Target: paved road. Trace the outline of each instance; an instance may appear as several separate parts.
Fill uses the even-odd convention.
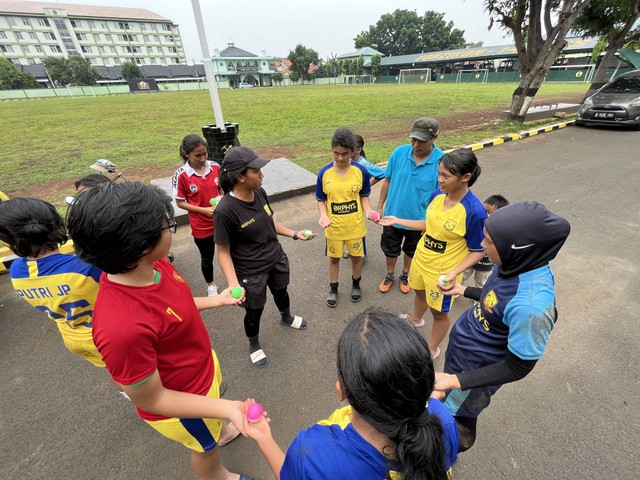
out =
[[[504,387],[496,396],[490,409],[480,417],[478,445],[460,457],[454,473],[457,479],[637,479],[640,475],[640,426],[638,356],[640,279],[637,255],[640,214],[638,209],[640,132],[570,128],[478,152],[484,170],[474,190],[480,198],[499,192],[511,200],[536,199],[570,220],[573,232],[554,265],[558,287],[560,318],[545,355],[531,375],[520,383]],[[113,391],[106,373],[67,353],[54,326],[23,303],[11,291],[7,277],[1,277],[0,288],[0,478],[166,479],[192,478],[185,449],[161,438],[138,419],[130,403]],[[282,240],[293,266],[291,296],[295,312],[304,315],[311,325],[305,333],[278,326],[276,309],[270,303],[264,313],[262,343],[271,363],[265,370],[256,369],[249,363],[240,310],[235,307],[203,314],[229,383],[228,398],[257,397],[271,413],[274,436],[285,448],[299,429],[311,425],[339,406],[334,391],[334,346],[345,321],[367,305],[383,306],[397,312],[408,311],[413,298],[395,290],[384,296],[375,291],[384,271],[384,262],[377,243],[378,233],[370,227],[370,257],[363,274],[364,300],[354,305],[343,295],[337,309],[328,309],[323,302],[327,288],[326,266],[321,238],[309,243]],[[223,450],[223,460],[232,469],[264,479],[271,478],[267,465],[249,439],[240,439]],[[315,227],[317,218],[314,200],[310,194],[274,204],[277,220],[295,229]],[[176,264],[198,293],[203,293],[196,250],[184,228],[175,235]],[[454,305],[454,318],[470,304],[464,298]],[[349,272],[344,267],[340,279],[348,286]]]

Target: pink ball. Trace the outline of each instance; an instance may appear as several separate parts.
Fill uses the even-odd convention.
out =
[[[254,403],[247,409],[246,416],[249,421],[253,423],[260,421],[263,416],[264,410],[262,406],[258,403]]]
[[[379,212],[371,212],[371,214],[370,216],[372,221],[376,222],[379,221],[380,217],[381,216],[377,213]]]

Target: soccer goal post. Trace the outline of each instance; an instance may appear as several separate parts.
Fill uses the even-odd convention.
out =
[[[432,69],[428,68],[423,68],[421,69],[401,69],[399,73],[398,80],[398,84],[407,83],[431,83],[431,75]]]
[[[458,70],[456,78],[456,83],[467,82],[476,82],[487,83],[488,79],[489,69],[475,69],[473,70]]]
[[[345,75],[344,78],[344,83],[347,84],[354,84],[373,83],[373,76],[369,74],[365,74],[363,75]]]
[[[585,64],[583,65],[557,65],[551,66],[545,81],[569,81],[586,82],[590,83],[595,73],[596,64]]]

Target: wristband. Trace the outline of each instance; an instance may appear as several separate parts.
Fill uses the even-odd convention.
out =
[[[297,232],[294,232],[292,238],[294,240],[298,240],[299,237],[298,236]]]

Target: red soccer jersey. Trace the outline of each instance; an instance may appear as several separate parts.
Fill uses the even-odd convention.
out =
[[[187,162],[175,172],[172,181],[172,188],[174,197],[178,200],[184,200],[191,204],[202,207],[211,207],[211,199],[221,196],[223,193],[219,186],[219,167],[217,163],[208,161],[206,166],[206,170],[204,176],[197,175]],[[214,234],[213,220],[210,216],[194,212],[188,212],[189,219],[192,231],[192,236],[196,238],[207,238]]]
[[[153,265],[160,274],[159,283],[142,287],[126,286],[109,281],[106,274],[102,275],[93,318],[93,338],[110,374],[115,381],[126,386],[134,385],[149,377],[157,370],[164,386],[168,389],[205,396],[213,383],[214,367],[209,336],[194,301],[190,288],[183,278],[165,258]],[[159,420],[167,418],[137,408],[139,415],[146,420]]]

